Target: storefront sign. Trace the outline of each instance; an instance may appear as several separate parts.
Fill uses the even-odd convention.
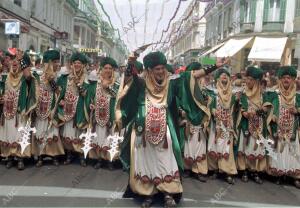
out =
[[[102,52],[102,50],[101,49],[93,48],[80,48],[79,50],[80,52],[91,53],[95,53]]]

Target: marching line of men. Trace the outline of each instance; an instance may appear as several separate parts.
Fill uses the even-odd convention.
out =
[[[175,75],[169,72],[171,68],[162,52],[151,52],[144,57],[143,64],[137,61],[135,57],[129,57],[127,69],[119,79],[114,72],[118,67],[116,61],[109,57],[102,58],[99,70],[93,70],[88,74],[86,70],[87,58],[84,54],[76,52],[72,55],[70,69],[60,73],[60,53],[56,50],[47,50],[43,56],[43,68],[41,76],[31,69],[32,65],[28,54],[16,49],[8,49],[2,62],[2,70],[0,86],[1,91],[0,148],[1,157],[6,158],[6,167],[11,169],[16,159],[18,170],[24,169],[24,158],[37,157],[36,167],[42,167],[45,157],[52,157],[54,165],[59,165],[58,156],[67,155],[64,164],[71,164],[74,155],[79,155],[82,167],[87,165],[83,149],[86,139],[80,136],[89,129],[97,135],[91,142],[87,158],[95,160],[95,169],[101,168],[105,160],[112,169],[112,161],[121,160],[124,169],[129,171],[129,185],[123,197],[128,197],[137,194],[144,197],[143,207],[149,207],[153,202],[153,196],[157,193],[163,193],[166,207],[173,207],[180,200],[183,189],[181,179],[184,170],[193,172],[201,182],[206,182],[208,171],[213,171],[214,175],[221,173],[226,175],[225,180],[230,184],[234,184],[234,176],[238,171],[242,172],[242,181],[247,182],[250,175],[257,184],[263,184],[262,172],[274,176],[280,181],[285,176],[293,178],[296,187],[300,189],[300,148],[298,134],[299,129],[300,97],[296,92],[295,79],[298,73],[294,67],[285,66],[278,69],[278,85],[276,90],[263,90],[261,81],[264,73],[260,68],[252,66],[247,68],[245,78],[246,87],[242,91],[234,92],[233,85],[230,74],[225,66],[228,60],[204,68],[197,62],[190,64],[185,72]],[[17,130],[27,124],[37,128],[24,152],[19,144],[22,133]],[[116,134],[123,135],[124,139],[118,148],[120,153],[115,156],[110,155],[111,144],[107,137]],[[216,87],[211,90],[203,84],[203,79],[213,71]]]

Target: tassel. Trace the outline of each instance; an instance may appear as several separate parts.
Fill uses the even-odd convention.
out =
[[[165,136],[164,141],[163,147],[164,149],[168,149],[168,145],[167,136]]]
[[[15,125],[16,129],[18,126],[18,114],[16,114]]]
[[[198,136],[198,142],[200,142],[201,138],[200,130],[199,129]]]
[[[145,134],[144,132],[142,136],[143,147],[145,148],[146,147],[146,143]]]

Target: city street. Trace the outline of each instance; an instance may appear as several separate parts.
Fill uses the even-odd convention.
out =
[[[33,167],[29,167],[23,171],[19,171],[14,168],[8,170],[1,164],[0,171],[1,178],[0,187],[1,207],[14,207],[19,206],[26,207],[48,207],[52,206],[71,207],[139,207],[141,202],[137,200],[129,199],[122,199],[123,192],[126,188],[127,184],[128,174],[119,169],[112,171],[105,169],[96,170],[89,166],[85,168],[80,167],[78,163],[67,166],[62,166],[57,167],[50,165],[46,165],[40,168]],[[202,183],[192,178],[186,178],[183,183],[184,190],[183,199],[179,205],[181,207],[195,207],[204,206],[208,207],[215,206],[260,207],[273,206],[299,206],[300,202],[300,191],[294,187],[289,185],[284,185],[280,186],[266,181],[263,185],[258,185],[250,181],[248,184],[242,183],[238,178],[235,185],[230,185],[218,179],[214,180],[210,180],[206,183]],[[163,202],[155,202],[154,206],[163,206]]]

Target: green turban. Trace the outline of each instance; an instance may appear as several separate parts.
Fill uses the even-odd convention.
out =
[[[173,74],[174,72],[172,65],[168,64],[166,64],[166,67],[167,71]]]
[[[202,67],[202,65],[198,62],[193,62],[191,63],[187,66],[186,71],[200,70]]]
[[[100,66],[103,67],[107,64],[111,65],[113,68],[118,68],[118,66],[116,62],[113,58],[109,57],[104,57],[101,61]]]
[[[76,53],[73,53],[71,57],[71,61],[72,63],[78,60],[79,61],[83,64],[87,64],[88,62],[87,58],[85,54],[78,52],[74,52]]]
[[[167,64],[167,60],[165,56],[162,52],[156,51],[158,52],[151,52],[146,55],[143,60],[144,65],[146,69],[152,69],[157,66],[160,65],[165,65]]]
[[[135,61],[135,66],[138,72],[142,72],[143,70],[143,64],[141,62],[137,61]]]
[[[220,76],[224,73],[229,77],[230,77],[230,73],[228,72],[226,68],[221,68],[219,69],[215,72],[214,80],[215,79],[216,80],[220,78]]]
[[[263,76],[263,72],[264,73],[262,69],[261,68],[253,67],[255,66],[251,66],[247,68],[246,72],[246,76],[249,76],[256,80],[261,80]]]
[[[43,58],[43,62],[45,63],[49,63],[49,61],[60,60],[60,52],[56,50],[49,50],[45,52],[44,51]]]
[[[288,75],[294,78],[298,77],[297,76],[297,71],[295,67],[293,66],[283,66],[279,68],[277,72],[277,76],[280,78],[285,75]]]

